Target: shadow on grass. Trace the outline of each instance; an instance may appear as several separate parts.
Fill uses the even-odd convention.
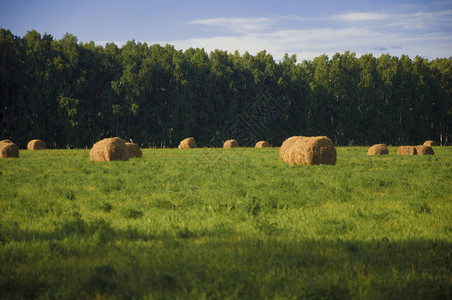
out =
[[[0,298],[91,298],[99,296],[118,298],[229,298],[252,299],[275,298],[316,299],[449,299],[452,295],[452,242],[420,240],[392,241],[385,239],[369,241],[342,240],[284,239],[273,236],[249,237],[225,231],[198,233],[185,228],[176,228],[177,232],[170,237],[155,237],[144,235],[133,229],[115,230],[107,222],[100,220],[88,223],[79,218],[63,224],[52,232],[44,233],[23,232],[12,225],[2,226],[0,244],[3,249],[0,253]],[[69,236],[73,237],[69,241],[63,239]]]

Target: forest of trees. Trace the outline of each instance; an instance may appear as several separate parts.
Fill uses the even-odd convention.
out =
[[[451,139],[452,117],[452,58],[430,60],[419,57],[381,55],[377,58],[370,54],[357,57],[355,53],[347,52],[330,57],[323,55],[309,61],[297,62],[296,57],[287,55],[278,63],[265,50],[255,55],[234,53],[218,50],[208,53],[201,49],[176,50],[173,46],[148,45],[131,40],[121,48],[112,43],[101,46],[91,43],[79,43],[75,36],[68,34],[58,41],[48,34],[42,35],[34,30],[21,37],[15,35],[9,30],[1,28],[0,33],[0,140],[10,138],[23,149],[31,138],[43,139],[49,148],[85,148],[102,138],[117,136],[127,140],[131,139],[143,147],[176,147],[183,138],[193,135],[200,146],[219,146],[222,131],[235,121],[261,95],[278,107],[278,113],[265,122],[265,136],[252,136],[279,146],[283,140],[292,135],[327,135],[337,145],[366,145],[384,143],[391,145],[418,144],[430,139],[446,144]]]

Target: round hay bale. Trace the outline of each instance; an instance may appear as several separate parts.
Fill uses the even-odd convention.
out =
[[[129,160],[129,153],[125,141],[117,137],[112,138],[107,138],[100,141],[94,144],[90,152],[90,161],[109,161],[118,160],[125,161]]]
[[[332,142],[328,137],[324,136],[310,137],[296,136],[288,139],[283,143],[280,149],[280,159],[293,165],[315,165],[322,164],[335,165],[336,161],[336,150]]]
[[[27,146],[27,150],[44,150],[46,149],[46,145],[42,140],[36,139],[34,139],[30,141]]]
[[[280,160],[285,162],[289,162],[291,152],[289,151],[294,143],[299,139],[304,137],[300,136],[294,136],[285,140],[282,144],[280,148],[279,155],[280,153]]]
[[[129,158],[142,158],[142,152],[140,148],[137,144],[130,142],[126,142],[126,146],[128,150],[129,154]]]
[[[386,145],[384,144],[376,144],[372,146],[368,149],[367,155],[384,155],[389,154],[389,151]]]
[[[416,155],[417,153],[417,151],[415,147],[413,146],[401,146],[398,148],[397,155]]]
[[[193,137],[189,137],[181,141],[178,147],[180,149],[197,148],[197,145],[195,139]]]
[[[426,146],[432,147],[434,146],[438,146],[438,145],[435,141],[429,140],[427,141],[425,141],[423,145]]]
[[[234,139],[230,139],[230,140],[225,141],[223,147],[224,148],[235,148],[239,147],[239,146],[238,142]]]
[[[415,146],[417,154],[418,155],[434,155],[434,152],[432,147],[424,145],[417,145],[419,146]]]
[[[255,144],[255,148],[261,148],[270,147],[270,144],[268,142],[264,141],[259,141]]]
[[[4,140],[0,141],[0,158],[19,158],[19,151],[18,146],[11,141],[12,140],[6,139],[8,140]]]

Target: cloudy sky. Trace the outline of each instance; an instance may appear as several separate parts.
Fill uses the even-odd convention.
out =
[[[10,29],[15,35],[24,36],[29,30],[34,29],[41,33],[48,33],[59,39],[68,32],[76,36],[80,42],[94,41],[99,44],[113,42],[120,46],[133,39],[138,42],[172,44],[178,49],[203,48],[208,52],[217,49],[232,51],[238,50],[242,54],[246,51],[253,54],[265,49],[278,61],[285,53],[297,55],[298,60],[311,59],[324,53],[330,55],[349,50],[358,54],[372,53],[377,57],[386,52],[394,56],[406,54],[413,58],[418,55],[431,59],[452,56],[452,0],[371,0],[336,1],[320,0],[220,0],[152,0],[148,1],[120,0],[47,0],[0,0],[0,27]]]

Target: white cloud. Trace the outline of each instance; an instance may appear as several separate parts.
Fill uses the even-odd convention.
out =
[[[426,12],[422,11],[414,13],[408,14],[395,14],[391,15],[389,22],[384,25],[388,26],[392,26],[397,27],[408,30],[417,30],[440,26],[441,27],[446,30],[452,26],[452,10],[442,10],[444,11],[432,12]]]
[[[101,45],[105,47],[107,43],[113,43],[120,48],[121,47],[125,45],[126,45],[127,42],[125,41],[96,41],[95,44],[97,45]]]
[[[207,29],[214,29],[222,34],[211,37],[194,37],[169,41],[153,41],[148,43],[173,44],[177,49],[202,48],[209,52],[219,49],[233,52],[237,50],[242,54],[247,51],[252,54],[265,50],[273,56],[275,60],[280,60],[285,53],[296,54],[299,60],[306,59],[310,60],[324,53],[330,55],[338,52],[342,53],[348,50],[356,52],[358,56],[369,52],[377,56],[386,53],[396,56],[406,54],[412,57],[419,55],[433,59],[437,57],[452,57],[452,9],[433,12],[419,12],[402,14],[384,12],[352,12],[330,16],[317,16],[310,18],[292,15],[269,18],[217,18],[193,20],[188,23],[203,26]]]
[[[430,12],[420,11],[413,13],[393,13],[371,12],[353,12],[331,16],[332,19],[349,23],[354,23],[361,22],[361,23],[374,21],[375,22],[374,26],[392,27],[396,27],[407,30],[418,30],[436,26],[441,26],[445,28],[452,26],[452,11],[450,8],[449,10],[435,11]]]
[[[324,53],[331,55],[337,52],[342,53],[349,50],[358,54],[372,53],[376,56],[386,53],[398,56],[405,54],[412,56],[420,55],[433,58],[438,57],[447,57],[451,56],[452,37],[445,37],[441,35],[435,35],[427,34],[411,36],[406,36],[402,33],[388,33],[375,31],[359,27],[350,28],[328,28],[301,30],[281,30],[265,33],[253,33],[236,36],[232,35],[209,38],[195,38],[170,42],[178,49],[186,49],[191,47],[202,48],[209,52],[219,49],[226,50],[230,52],[237,50],[242,54],[246,51],[252,54],[264,50],[273,55],[275,60],[280,60],[285,53],[296,54],[299,60],[306,59],[310,60]]]
[[[208,25],[206,26],[216,27],[224,30],[236,32],[238,33],[254,31],[261,31],[269,27],[273,21],[272,19],[268,18],[213,18],[209,19],[199,19],[191,21],[188,24]]]
[[[344,43],[344,40],[354,41],[355,46],[363,39],[367,37],[370,33],[364,30],[356,28],[346,30],[324,29],[302,30],[283,30],[266,33],[256,33],[237,36],[219,36],[211,38],[198,38],[176,41],[172,42],[176,48],[186,49],[192,47],[204,48],[208,53],[217,49],[227,50],[230,52],[237,50],[242,54],[247,51],[252,54],[265,50],[272,55],[277,60],[281,59],[285,53],[293,54],[296,53],[299,59],[309,59],[327,52],[332,53],[339,51],[345,51],[350,49],[351,43]]]
[[[348,22],[352,22],[371,21],[380,21],[386,19],[390,17],[390,15],[382,13],[378,13],[358,12],[352,12],[350,13],[342,14],[333,16],[334,19],[340,20]]]

